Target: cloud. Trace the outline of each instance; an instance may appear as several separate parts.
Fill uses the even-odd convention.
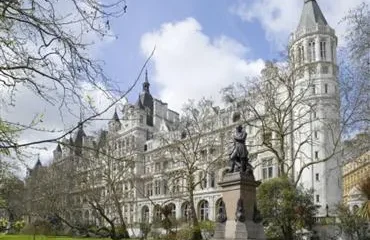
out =
[[[295,30],[298,24],[303,6],[304,1],[300,0],[258,0],[248,1],[243,1],[239,0],[237,4],[234,5],[230,8],[231,12],[239,16],[242,20],[250,22],[257,20],[265,31],[266,39],[272,43],[276,47],[281,50],[285,46],[287,46],[289,34]],[[341,21],[348,12],[351,9],[359,5],[364,0],[350,0],[352,1],[344,0],[317,0],[318,3],[322,11],[330,26],[336,30],[336,34],[340,39],[339,43],[343,44],[344,40],[343,35],[346,29],[346,25]],[[366,2],[370,2],[370,0],[366,0]]]
[[[184,103],[189,99],[199,99],[202,97],[211,97],[216,103],[220,103],[220,96],[219,91],[223,88],[234,82],[242,81],[248,76],[255,76],[259,74],[264,65],[263,59],[251,60],[244,59],[250,49],[237,41],[226,36],[222,36],[212,39],[202,32],[202,28],[199,22],[193,18],[188,18],[182,21],[173,23],[165,23],[158,30],[144,34],[141,39],[141,48],[145,56],[149,55],[155,44],[156,50],[152,60],[155,71],[153,79],[158,86],[160,98],[168,103],[170,108],[179,111]]]

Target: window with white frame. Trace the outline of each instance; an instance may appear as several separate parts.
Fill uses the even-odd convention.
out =
[[[273,177],[273,159],[271,158],[267,159],[264,159],[262,163],[262,179],[269,179]]]
[[[200,202],[199,207],[199,216],[201,221],[203,221],[208,220],[209,212],[209,206],[208,201],[204,200]]]

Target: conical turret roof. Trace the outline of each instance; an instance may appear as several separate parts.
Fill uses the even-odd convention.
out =
[[[316,0],[304,0],[304,4],[299,24],[297,30],[305,29],[313,27],[317,25],[320,25],[327,26],[328,24]]]

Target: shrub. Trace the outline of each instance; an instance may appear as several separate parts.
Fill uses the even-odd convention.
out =
[[[19,233],[25,226],[25,221],[23,220],[19,220],[21,221],[17,221],[13,223],[12,227],[15,232],[15,233]]]
[[[0,221],[0,232],[4,232],[7,228],[8,222],[9,221],[3,218],[1,218]]]

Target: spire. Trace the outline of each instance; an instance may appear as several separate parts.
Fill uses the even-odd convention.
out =
[[[119,122],[119,119],[116,108],[115,110],[112,118],[112,120]]]
[[[59,142],[56,148],[57,153],[58,152],[62,152],[62,150],[60,145]]]
[[[143,92],[145,92],[149,93],[149,90],[150,84],[148,80],[148,72],[146,68],[145,75],[145,80],[143,84]]]
[[[299,24],[297,30],[305,29],[309,28],[314,27],[317,25],[327,26],[328,24],[316,0],[304,0],[304,4]]]
[[[40,154],[38,154],[38,159],[34,167],[34,169],[39,169],[37,168],[42,167],[42,164],[40,160]]]
[[[72,135],[71,133],[69,140],[69,147],[72,147],[74,144],[72,136]]]

